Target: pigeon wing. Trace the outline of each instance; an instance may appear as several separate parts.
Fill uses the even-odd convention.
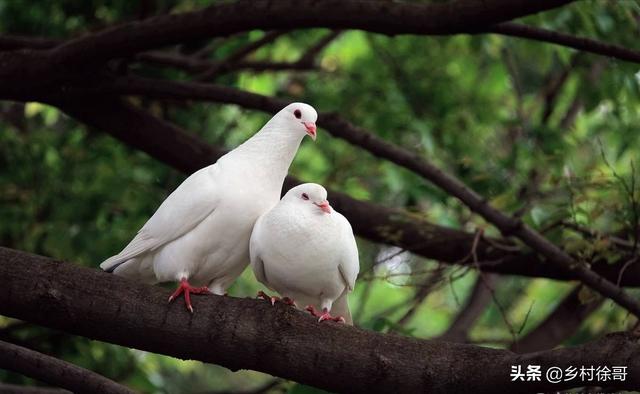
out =
[[[337,212],[333,211],[342,223],[342,235],[341,239],[343,251],[342,258],[338,267],[342,279],[349,292],[353,290],[357,276],[359,272],[359,260],[358,249],[351,225],[346,218]]]
[[[218,170],[217,163],[197,171],[184,181],[160,206],[154,214],[140,230],[131,242],[118,254],[104,261],[100,266],[103,270],[111,272],[121,264],[131,259],[158,248],[180,237],[194,228],[215,210],[220,197],[215,182]]]

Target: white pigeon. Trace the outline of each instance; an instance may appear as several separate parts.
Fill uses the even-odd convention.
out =
[[[255,224],[250,242],[251,264],[256,278],[262,283],[282,296],[284,301],[291,304],[296,300],[321,321],[328,320],[341,321],[353,325],[346,295],[353,290],[359,270],[358,250],[351,226],[345,217],[331,208],[327,200],[327,191],[319,184],[307,183],[292,188],[273,209],[261,216]],[[269,297],[260,291],[260,297],[268,299],[273,303],[276,297]]]
[[[285,177],[304,136],[308,135],[315,141],[317,113],[314,108],[305,103],[292,103],[279,112],[265,124],[263,128],[240,146],[223,156],[214,164],[201,169],[190,176],[165,200],[128,245],[118,254],[104,261],[100,266],[103,270],[148,283],[179,281],[179,288],[170,296],[169,302],[184,292],[186,307],[193,313],[189,295],[207,293],[222,295],[249,263],[249,241],[254,222],[262,215],[278,203]]]

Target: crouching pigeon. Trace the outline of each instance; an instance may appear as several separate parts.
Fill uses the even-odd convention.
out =
[[[250,242],[251,265],[257,279],[269,288],[278,292],[286,302],[293,304],[293,299],[303,306],[321,321],[328,320],[341,321],[353,325],[346,296],[353,290],[359,270],[359,262],[357,246],[350,223],[345,217],[330,207],[325,189],[318,184],[308,183],[293,187],[273,209],[261,216],[255,224]],[[261,291],[260,295],[273,301],[277,297],[268,297]]]
[[[317,114],[313,107],[303,103],[293,103],[284,108],[265,124],[263,128],[240,146],[223,156],[214,164],[197,171],[189,177],[165,200],[128,245],[118,254],[104,261],[100,266],[103,270],[148,283],[179,281],[178,289],[170,296],[169,302],[184,293],[186,308],[193,313],[189,294],[211,293],[222,295],[249,263],[249,241],[253,226],[258,217],[277,204],[288,169],[304,136],[308,135],[315,141]]]

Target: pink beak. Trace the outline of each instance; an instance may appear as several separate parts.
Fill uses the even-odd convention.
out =
[[[313,203],[316,205],[324,212],[330,214],[331,212],[331,208],[329,202],[326,200],[322,202],[318,204],[319,203]]]
[[[307,133],[315,142],[316,138],[316,127],[315,123],[311,122],[302,122],[304,125],[307,131]]]

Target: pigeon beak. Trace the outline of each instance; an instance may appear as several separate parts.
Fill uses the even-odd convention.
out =
[[[307,133],[315,142],[316,138],[316,126],[314,122],[302,122],[304,125],[307,131]]]
[[[326,200],[319,203],[313,203],[317,206],[324,212],[328,214],[332,213],[331,212],[331,208],[329,202]]]

